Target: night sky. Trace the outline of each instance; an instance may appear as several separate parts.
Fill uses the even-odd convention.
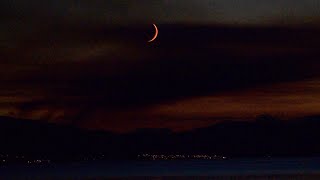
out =
[[[174,130],[184,130],[211,125],[218,121],[251,119],[263,113],[287,118],[320,114],[320,74],[319,69],[320,43],[320,2],[316,0],[257,0],[238,1],[234,0],[167,0],[159,1],[141,0],[131,1],[107,0],[103,1],[67,0],[63,1],[47,0],[5,0],[0,2],[1,21],[0,28],[0,115],[49,122],[70,124],[86,128],[113,130],[122,132],[139,128],[170,128]],[[152,38],[154,31],[151,23],[158,24],[159,36],[154,43],[146,43]]]

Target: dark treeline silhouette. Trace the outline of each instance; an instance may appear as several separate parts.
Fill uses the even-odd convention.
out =
[[[138,154],[146,153],[167,154],[175,153],[188,154],[217,154],[229,157],[255,157],[278,156],[282,157],[287,156],[316,156],[320,155],[320,116],[313,116],[289,120],[284,121],[267,115],[259,116],[255,121],[228,121],[205,128],[201,128],[186,132],[175,133],[168,129],[139,129],[134,132],[125,134],[119,134],[108,132],[89,131],[68,126],[57,125],[25,120],[21,120],[5,117],[0,117],[0,149],[2,154],[18,154],[33,157],[44,157],[56,161],[71,161],[78,160],[85,156],[103,154],[105,159],[135,159]]]

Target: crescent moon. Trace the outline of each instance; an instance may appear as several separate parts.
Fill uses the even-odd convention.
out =
[[[149,43],[154,41],[157,37],[159,32],[157,27],[156,24],[153,24],[153,25],[155,29],[155,33],[154,37],[150,40],[148,41]]]

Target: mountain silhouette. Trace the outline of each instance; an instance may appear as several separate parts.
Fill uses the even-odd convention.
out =
[[[316,156],[320,155],[320,145],[318,142],[320,138],[320,116],[312,116],[288,120],[282,120],[266,115],[258,116],[255,121],[227,121],[208,127],[195,129],[191,131],[181,132],[173,132],[168,129],[139,129],[134,132],[123,134],[101,131],[92,131],[76,128],[71,126],[51,124],[35,121],[5,117],[0,117],[0,144],[2,154],[18,154],[33,157],[43,157],[58,161],[72,161],[79,160],[86,156],[102,154],[105,159],[135,159],[138,154],[146,153],[169,154],[175,153],[188,154],[194,154],[198,153],[207,154],[218,154],[230,157],[256,157],[277,156],[281,157],[286,156]]]

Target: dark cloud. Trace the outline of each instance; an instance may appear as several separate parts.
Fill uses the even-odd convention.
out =
[[[155,21],[165,23],[175,23],[179,22],[190,23],[210,23],[214,22],[225,23],[247,23],[252,24],[261,23],[271,23],[275,20],[280,21],[285,24],[297,20],[300,22],[305,22],[304,18],[317,17],[320,15],[318,10],[320,6],[317,0],[307,0],[303,1],[297,0],[282,0],[274,1],[266,0],[262,1],[248,0],[244,2],[232,0],[203,0],[199,1],[195,0],[176,0],[164,1],[126,0],[122,1],[114,0],[107,0],[103,1],[95,0],[90,1],[82,0],[67,0],[63,1],[47,0],[35,0],[31,1],[23,0],[5,0],[0,2],[0,9],[3,14],[2,18],[9,17],[18,20],[32,19],[34,21],[44,18],[48,18],[52,21],[53,20],[71,22],[100,23],[109,23],[116,24],[126,22],[124,23],[150,22]]]
[[[256,87],[297,81],[302,82],[308,78],[319,79],[319,29],[303,28],[301,24],[316,22],[319,14],[317,9],[320,5],[315,0],[301,1],[249,1],[244,2],[220,0],[214,1],[205,0],[199,1],[192,0],[152,1],[147,0],[131,1],[108,0],[104,1],[70,1],[38,0],[32,1],[20,0],[0,1],[1,20],[0,31],[0,114],[10,116],[73,124],[89,128],[101,128],[117,130],[128,130],[141,127],[169,127],[175,129],[188,129],[207,125],[228,117],[236,119],[253,113],[242,114],[237,111],[218,110],[219,104],[213,103],[206,104],[206,101],[220,93],[227,93],[239,101],[239,92]],[[281,25],[297,21],[296,28],[223,28],[216,24],[248,24],[263,25],[280,21]],[[157,23],[160,30],[159,38],[153,43],[146,43],[153,35],[154,30],[151,23]],[[226,96],[214,99],[225,105],[239,107],[240,103],[230,101]],[[203,107],[190,108],[190,102],[208,105],[211,109],[202,114],[197,109],[207,109]],[[274,107],[279,107],[285,103],[273,99],[280,95],[273,91],[266,102],[278,102]],[[253,112],[262,112],[269,109],[256,101],[259,111]],[[253,101],[260,98],[246,94],[246,98]],[[290,100],[283,97],[284,102],[299,102],[299,99]],[[313,107],[303,106],[315,110],[318,105],[312,101]],[[301,95],[298,91],[290,96]],[[290,113],[296,107],[286,110]],[[315,95],[319,91],[313,88]],[[255,94],[258,90],[249,92]],[[193,100],[202,97],[199,101]]]
[[[182,129],[198,126],[194,119],[199,119],[199,124],[206,125],[215,121],[226,114],[184,115],[149,114],[155,106],[187,100],[193,98],[208,96],[223,92],[235,92],[263,85],[288,82],[301,81],[307,78],[317,78],[319,74],[319,48],[318,43],[320,38],[318,30],[309,29],[271,28],[223,28],[208,26],[197,26],[159,25],[160,31],[159,37],[155,43],[151,44],[146,43],[153,31],[152,26],[143,25],[129,26],[101,26],[67,25],[62,23],[36,30],[19,38],[15,41],[7,40],[1,52],[1,100],[12,96],[16,99],[9,104],[3,103],[2,114],[35,119],[44,119],[49,121],[71,123],[88,127],[97,127],[121,129],[121,124],[125,123],[124,129],[143,127],[163,126],[178,128],[179,121],[184,124]],[[191,116],[192,122],[185,123]]]

